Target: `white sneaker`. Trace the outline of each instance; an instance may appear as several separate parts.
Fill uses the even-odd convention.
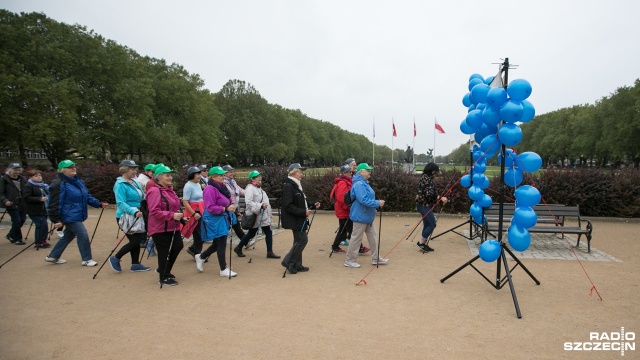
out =
[[[220,271],[220,276],[223,277],[229,277],[229,276],[233,277],[237,276],[237,273],[233,271],[228,267],[224,270]]]
[[[97,265],[97,262],[96,262],[92,260],[87,260],[89,261],[82,261],[82,266],[93,267]]]
[[[200,257],[200,254],[196,254],[194,257],[196,264],[197,269],[199,272],[203,272],[203,267],[205,260]]]
[[[46,263],[47,262],[48,262],[56,264],[62,264],[66,263],[66,260],[62,259],[61,258],[57,259],[47,256],[45,258]]]
[[[345,267],[352,268],[359,268],[362,266],[359,263],[355,262],[345,262],[344,265]]]
[[[377,259],[372,259],[372,265],[384,265],[388,263],[388,259],[380,257],[376,260]]]

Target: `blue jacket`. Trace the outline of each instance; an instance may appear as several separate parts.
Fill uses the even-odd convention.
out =
[[[63,223],[82,222],[86,220],[88,216],[88,210],[87,205],[97,208],[101,207],[100,201],[91,196],[83,182],[77,176],[70,178],[61,173],[53,181],[50,188],[49,214],[50,218],[53,223],[61,222]]]
[[[116,218],[118,219],[125,213],[133,215],[140,210],[140,202],[144,199],[145,193],[141,185],[134,178],[133,185],[128,182],[122,177],[118,177],[114,185],[113,189],[115,196],[117,208],[116,209]],[[139,193],[137,189],[141,190]],[[142,194],[142,199],[140,194],[140,193]]]
[[[352,179],[353,183],[350,191],[351,197],[354,200],[350,209],[350,219],[354,222],[370,224],[375,220],[376,210],[380,204],[379,200],[375,200],[375,194],[373,190],[366,179],[359,174],[355,174]]]

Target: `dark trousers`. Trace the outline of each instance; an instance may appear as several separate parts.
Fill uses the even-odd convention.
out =
[[[306,231],[296,230],[292,230],[293,234],[293,245],[289,252],[285,255],[283,262],[289,268],[293,267],[298,268],[302,266],[302,253],[308,242],[308,236]]]
[[[345,240],[350,237],[353,229],[353,223],[351,219],[347,218],[343,219],[339,219],[339,227],[336,236],[332,245],[332,249],[337,250],[339,247],[340,242]]]
[[[47,217],[44,215],[29,215],[35,227],[35,236],[34,234],[35,243],[38,244],[44,243],[47,239],[48,233],[48,228]]]
[[[206,259],[212,254],[216,251],[217,255],[219,264],[221,270],[225,270],[227,266],[226,259],[225,260],[226,246],[227,236],[223,236],[213,239],[212,243],[204,252],[200,254],[200,259]]]
[[[12,240],[23,240],[21,228],[24,224],[26,220],[26,214],[18,209],[7,209],[11,219],[12,225],[10,230],[7,236]]]
[[[239,222],[235,223],[237,224],[232,225],[232,228],[234,232],[239,239],[242,239],[245,235],[245,234]]]
[[[268,254],[269,253],[273,252],[272,247],[273,240],[272,239],[272,231],[270,226],[264,226],[260,227],[265,235],[265,240]],[[249,230],[247,234],[242,238],[240,243],[237,247],[241,248],[247,245],[253,237],[255,237],[257,233],[259,228],[256,227]]]
[[[203,245],[201,234],[201,225],[199,220],[197,225],[196,225],[194,230],[192,234],[193,242],[192,247],[191,245],[190,249],[194,254],[198,254],[202,252],[202,243]]]
[[[116,254],[116,258],[120,260],[122,257],[128,253],[130,253],[131,257],[131,264],[139,264],[140,250],[140,244],[146,240],[146,233],[135,233],[133,234],[125,234],[129,242],[122,247]]]
[[[158,272],[161,279],[163,273],[165,276],[170,273],[175,262],[180,252],[183,248],[183,244],[179,230],[174,232],[165,232],[153,234],[153,238],[156,246],[158,263]],[[169,261],[166,260],[168,256]]]

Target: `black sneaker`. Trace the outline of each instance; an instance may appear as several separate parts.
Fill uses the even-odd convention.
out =
[[[159,281],[158,284],[166,286],[173,286],[178,285],[178,282],[173,278],[172,278],[169,277],[164,280]]]
[[[302,265],[298,267],[295,269],[299,272],[305,272],[309,271],[309,267],[303,266]]]
[[[170,278],[175,279],[175,275],[174,275],[170,273],[166,274],[165,275],[166,278]],[[155,270],[155,271],[158,275],[159,273],[159,271],[157,267]]]
[[[434,251],[434,249],[425,244],[425,251],[429,252],[430,251]]]
[[[418,242],[416,244],[418,247],[422,252],[426,252],[427,251],[426,249],[426,245],[427,247],[426,243],[422,243]]]
[[[17,240],[11,243],[14,243],[12,244],[19,245],[26,245],[24,244],[26,243],[21,240]]]

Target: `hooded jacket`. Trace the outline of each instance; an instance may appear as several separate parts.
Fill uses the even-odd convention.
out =
[[[353,182],[351,190],[350,189],[352,199],[354,199],[350,209],[350,219],[354,222],[370,224],[375,219],[376,211],[380,204],[379,200],[375,200],[375,194],[373,190],[366,179],[359,174],[355,174],[353,177]]]
[[[212,182],[205,187],[203,191],[203,198],[205,210],[201,222],[201,236],[203,241],[215,239],[220,237],[224,237],[228,235],[231,222],[236,220],[229,217],[230,212],[226,212],[225,208],[232,204],[231,199],[226,197]]]
[[[88,204],[95,208],[101,208],[101,202],[90,195],[84,183],[76,176],[71,178],[61,173],[59,173],[57,178],[52,183],[50,189],[50,199],[48,209],[51,222],[55,223],[60,222],[64,223],[81,222],[85,221],[88,217]]]
[[[338,219],[345,219],[349,218],[350,212],[350,207],[344,203],[344,193],[349,192],[352,186],[352,178],[341,175],[341,176],[334,179],[334,188],[332,193],[330,196],[334,201],[334,208],[335,214]]]
[[[150,188],[146,194],[147,198],[148,211],[149,211],[147,231],[149,236],[158,233],[167,232],[171,232],[179,230],[179,222],[174,220],[173,217],[174,213],[180,212],[180,201],[173,189],[172,185],[167,187],[157,185]]]
[[[133,216],[140,208],[141,201],[145,198],[145,194],[144,187],[136,179],[132,179],[133,185],[121,177],[118,177],[114,185],[113,189],[115,196],[117,208],[116,211],[116,218],[120,218],[124,212]]]

